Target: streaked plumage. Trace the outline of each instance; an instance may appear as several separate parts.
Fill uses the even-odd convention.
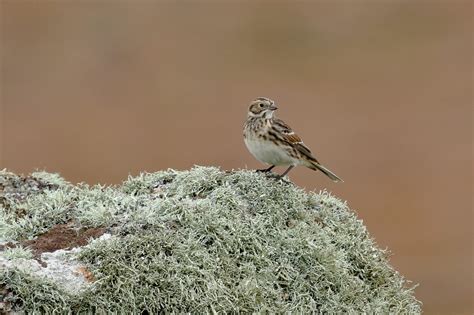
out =
[[[264,171],[269,171],[275,166],[290,166],[281,176],[285,176],[294,166],[302,165],[314,170],[319,170],[335,182],[342,181],[338,176],[322,165],[321,165],[301,139],[286,123],[279,119],[274,117],[274,112],[277,108],[272,100],[264,97],[260,97],[251,102],[249,107],[247,120],[244,126],[244,140],[247,147],[254,157],[261,162],[271,166]]]

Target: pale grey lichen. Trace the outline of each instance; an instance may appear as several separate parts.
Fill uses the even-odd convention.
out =
[[[18,272],[33,275],[40,281],[46,281],[51,282],[67,293],[72,295],[76,295],[87,289],[90,285],[81,272],[86,267],[76,260],[76,255],[80,249],[76,248],[69,250],[58,250],[51,253],[42,253],[41,258],[42,264],[33,258],[31,251],[18,247],[16,248],[10,248],[0,253],[0,267],[5,270],[15,270]]]
[[[32,173],[31,172],[31,177],[35,179],[39,182],[52,186],[63,186],[70,185],[70,183],[64,180],[59,174],[46,172],[44,171],[37,171]]]
[[[6,258],[8,260],[13,261],[19,259],[31,259],[33,258],[33,254],[31,250],[22,246],[18,246],[11,248],[7,248],[2,252],[2,256]]]
[[[0,284],[12,291],[18,300],[14,304],[18,310],[29,312],[49,312],[54,310],[77,312],[151,313],[164,312],[215,313],[284,312],[307,313],[399,313],[416,314],[421,312],[420,304],[405,280],[389,265],[386,252],[378,248],[362,223],[345,203],[326,192],[308,193],[290,183],[247,170],[225,172],[213,167],[196,167],[189,171],[170,170],[131,177],[120,186],[109,187],[80,185],[74,186],[56,179],[39,191],[25,191],[22,198],[6,197],[0,203],[0,237],[15,240],[34,237],[57,224],[72,221],[80,227],[106,227],[114,234],[111,238],[93,241],[79,251],[77,258],[91,270],[95,279],[91,287],[78,295],[68,293],[55,283],[13,268],[0,272]],[[17,175],[0,172],[0,184],[11,181]]]

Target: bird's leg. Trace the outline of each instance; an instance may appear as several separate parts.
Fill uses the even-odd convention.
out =
[[[271,165],[269,168],[265,169],[260,169],[256,171],[258,172],[265,172],[263,173],[270,172],[275,166],[276,165]]]
[[[280,174],[280,178],[282,178],[290,172],[293,167],[294,169],[294,165],[293,165],[289,166],[289,167],[281,176]]]

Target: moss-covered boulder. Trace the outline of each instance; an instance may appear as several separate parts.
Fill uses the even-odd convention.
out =
[[[91,312],[144,313],[172,312],[207,313],[289,312],[356,313],[421,313],[420,305],[405,281],[388,263],[386,253],[377,247],[362,223],[345,203],[325,192],[309,193],[288,182],[247,170],[224,172],[214,167],[196,167],[189,171],[170,170],[131,177],[120,186],[107,187],[69,184],[57,175],[41,172],[22,177],[4,171],[0,172],[0,241],[3,245],[0,255],[0,309],[44,313]],[[59,252],[65,265],[75,267],[73,273],[82,279],[84,285],[76,283],[73,290],[67,285],[73,281],[57,281],[62,275],[58,266],[54,277],[48,271]]]

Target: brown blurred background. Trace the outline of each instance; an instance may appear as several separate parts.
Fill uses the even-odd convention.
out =
[[[381,247],[388,247],[393,253],[391,260],[396,269],[419,286],[415,292],[427,314],[469,314],[473,313],[472,225],[473,163],[472,136],[473,98],[472,4],[468,1],[457,1],[323,2],[262,2],[236,1],[225,3],[210,1],[178,3],[166,1],[1,1],[1,139],[0,167],[27,174],[37,168],[60,173],[68,180],[115,184],[142,171],[155,171],[168,168],[187,169],[196,164],[220,166],[225,169],[262,167],[247,151],[242,141],[241,130],[249,102],[255,97],[266,96],[274,98],[280,107],[278,114],[297,130],[319,159],[344,179],[345,183],[335,184],[320,174],[301,168],[290,173],[292,180],[310,190],[328,189],[348,202],[363,220]]]

